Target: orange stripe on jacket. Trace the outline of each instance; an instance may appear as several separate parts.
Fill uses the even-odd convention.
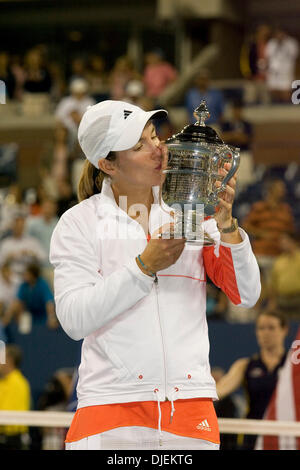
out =
[[[205,269],[209,277],[214,284],[223,290],[223,291],[235,305],[241,304],[241,299],[238,288],[235,273],[232,257],[231,249],[221,245],[219,251],[219,257],[216,257],[214,253],[214,246],[203,247],[203,256]]]

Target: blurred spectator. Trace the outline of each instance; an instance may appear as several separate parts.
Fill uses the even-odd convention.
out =
[[[193,123],[197,120],[194,115],[194,111],[200,104],[202,100],[205,100],[210,116],[206,121],[206,124],[210,125],[215,124],[219,124],[223,115],[225,105],[223,95],[221,91],[210,86],[210,75],[208,70],[202,70],[197,76],[194,81],[194,85],[192,88],[188,89],[185,95],[185,105],[190,122]]]
[[[137,102],[138,103],[140,99],[144,96],[144,85],[142,80],[132,80],[127,83],[127,84],[125,88],[125,95],[123,99],[124,101],[129,102],[138,106]]]
[[[31,319],[33,326],[36,324],[46,324],[51,329],[55,329],[58,327],[58,323],[55,312],[54,298],[48,284],[45,279],[41,277],[39,265],[32,263],[27,266],[23,276],[23,281],[19,287],[15,299],[10,304],[6,310],[2,322],[6,327],[15,317],[19,325],[22,320],[23,313],[31,315]]]
[[[86,60],[81,57],[76,57],[71,60],[71,64],[70,67],[71,69],[70,73],[69,82],[68,80],[69,85],[74,81],[72,80],[81,79],[86,80],[87,69],[86,64]]]
[[[59,101],[65,93],[66,91],[66,85],[65,78],[63,72],[62,67],[60,63],[55,61],[51,61],[49,64],[49,71],[51,78],[52,85],[51,90],[51,99],[54,103],[58,103]]]
[[[50,93],[52,84],[51,76],[47,67],[43,62],[43,58],[41,53],[38,48],[34,48],[27,52],[24,60],[25,72],[25,81],[23,86],[25,91],[31,93]]]
[[[163,51],[160,49],[156,49],[149,52],[145,55],[145,61],[144,78],[145,92],[146,96],[148,96],[154,99],[158,99],[160,94],[164,91],[166,87],[174,81],[177,77],[177,70],[170,63],[165,60]]]
[[[61,180],[57,182],[58,197],[57,202],[57,216],[60,218],[63,213],[74,205],[78,203],[78,200],[76,194],[73,189],[72,186],[71,182],[67,179],[65,180]]]
[[[45,411],[67,411],[67,408],[72,390],[73,377],[74,369],[61,369],[57,371],[46,385],[44,391],[39,399],[37,409]],[[42,429],[42,442],[41,446],[42,450],[60,450],[64,449],[64,442],[67,430],[61,427],[56,428],[54,427]]]
[[[109,89],[110,99],[115,100],[123,100],[124,96],[126,96],[126,88],[128,83],[133,80],[140,80],[140,75],[136,69],[135,69],[133,64],[129,57],[125,56],[120,56],[116,61],[113,68],[110,73],[109,80],[110,91]]]
[[[285,318],[281,313],[269,310],[270,311],[261,311],[256,320],[256,337],[259,347],[259,353],[249,357],[241,358],[235,361],[226,374],[217,382],[217,392],[219,399],[223,399],[243,386],[248,403],[246,419],[262,419],[265,411],[270,401],[272,395],[276,387],[278,374],[286,359],[285,340],[288,330],[288,326]],[[253,435],[245,435],[243,438],[242,450],[253,450],[257,436]]]
[[[18,184],[12,184],[1,193],[0,216],[0,240],[12,234],[11,225],[13,216],[15,212],[22,209],[23,205],[23,200],[21,188]]]
[[[266,70],[267,66],[266,51],[266,46],[271,34],[271,29],[269,25],[265,24],[260,24],[256,29],[253,39],[243,45],[241,53],[241,71],[244,77],[250,80],[251,82],[247,83],[244,97],[247,104],[255,104],[260,103],[267,104],[269,101],[269,96],[266,87]]]
[[[13,73],[12,72],[9,62],[9,54],[3,51],[0,51],[0,80],[4,82],[5,83],[6,91],[6,98],[9,99],[13,99],[15,95],[16,83],[16,81]]]
[[[244,187],[253,182],[253,176],[254,168],[253,157],[251,152],[252,134],[252,125],[243,116],[243,103],[239,100],[235,100],[232,104],[232,117],[230,120],[226,120],[221,123],[221,137],[227,145],[228,144],[240,148],[240,163],[238,173],[237,192],[243,191]]]
[[[40,215],[33,217],[27,219],[26,227],[26,231],[27,235],[37,239],[41,245],[43,249],[47,255],[47,260],[43,264],[43,268],[42,272],[44,278],[45,277],[49,284],[51,289],[53,289],[53,268],[49,261],[49,253],[51,236],[54,229],[58,221],[57,212],[57,205],[56,201],[50,198],[45,198],[41,203],[41,211]]]
[[[107,76],[105,70],[105,63],[102,55],[92,54],[88,61],[88,65],[86,74],[86,78],[89,84],[89,88],[90,94],[95,100],[97,102],[107,99],[109,95],[108,90]]]
[[[214,402],[215,411],[218,418],[239,418],[237,407],[232,396],[228,395],[222,399]],[[237,438],[236,434],[224,434],[220,433],[220,450],[236,450],[237,445],[236,438]],[[222,368],[218,367],[213,367],[211,371],[212,376],[217,384],[220,380],[225,374],[225,372]]]
[[[208,279],[207,286],[207,306],[206,308],[208,320],[215,319],[221,320],[219,319],[225,319],[228,304],[228,300],[225,294],[218,288]]]
[[[26,215],[22,212],[18,212],[14,214],[14,218],[12,224],[12,235],[5,238],[2,242],[0,248],[0,263],[11,262],[11,269],[13,273],[20,282],[22,281],[22,277],[26,267],[29,262],[36,261],[42,263],[47,260],[47,254],[43,249],[41,245],[37,239],[25,234]]]
[[[286,187],[284,182],[278,179],[270,180],[265,183],[265,196],[262,200],[257,202],[252,205],[250,211],[246,217],[242,222],[242,226],[252,239],[253,250],[257,258],[259,264],[262,268],[269,269],[272,265],[275,257],[281,254],[282,250],[279,243],[280,236],[284,233],[293,233],[295,229],[294,217],[290,206],[285,202],[286,192]]]
[[[0,272],[0,323],[2,317],[8,306],[16,296],[17,289],[19,284],[18,279],[14,275],[11,270],[9,261],[1,265]]]
[[[30,410],[31,399],[30,392],[30,386],[27,380],[21,372],[20,368],[22,357],[22,353],[19,347],[13,344],[8,344],[6,347],[6,364],[0,364],[0,410],[26,411]],[[22,450],[28,448],[28,427],[19,425],[0,425],[0,450]]]
[[[252,125],[247,121],[243,117],[243,103],[239,100],[235,100],[232,104],[232,116],[231,120],[226,120],[222,122],[221,129],[222,133],[221,137],[227,144],[239,147],[241,151],[249,151],[251,146],[252,130]]]
[[[69,172],[69,158],[70,154],[68,146],[68,129],[59,123],[55,126],[53,139],[44,155],[42,163],[41,174],[45,184],[47,185],[46,191],[49,196],[56,197],[57,192],[54,186],[55,181],[65,179]]]
[[[70,95],[62,99],[57,106],[55,114],[58,124],[64,126],[68,131],[68,146],[71,151],[77,141],[77,133],[79,124],[83,114],[89,106],[95,104],[95,100],[88,95],[88,82],[80,77],[72,81],[70,85]]]
[[[15,86],[13,99],[15,99],[19,101],[21,101],[23,93],[23,88],[26,76],[22,61],[20,56],[16,54],[12,54],[10,62],[11,62],[11,71],[14,77],[15,81]]]
[[[300,255],[299,236],[285,233],[281,235],[279,240],[282,251],[282,254],[278,256],[274,263],[270,276],[269,293],[270,297],[269,308],[273,309],[277,308],[281,310],[290,318],[300,320]]]
[[[267,86],[270,91],[273,102],[286,103],[291,102],[292,82],[295,78],[295,71],[296,61],[298,56],[299,48],[297,40],[291,37],[284,31],[280,28],[277,28],[274,33],[273,37],[269,40],[266,47],[267,69],[266,80],[267,78]]]

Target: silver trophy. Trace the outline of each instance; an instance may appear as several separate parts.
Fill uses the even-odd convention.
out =
[[[218,203],[219,193],[225,190],[227,184],[239,167],[240,157],[240,149],[225,144],[217,134],[215,130],[205,124],[205,120],[210,116],[205,101],[202,101],[200,105],[195,109],[194,114],[199,119],[194,124],[184,127],[182,131],[174,135],[166,141],[168,152],[168,161],[167,168],[163,170],[164,180],[162,187],[162,200],[173,209],[174,221],[174,237],[186,236],[187,243],[201,245],[213,245],[215,241],[203,230],[203,223],[204,219],[215,214]],[[230,163],[231,167],[225,177],[220,173],[226,163]],[[216,181],[221,181],[221,187],[216,187]]]

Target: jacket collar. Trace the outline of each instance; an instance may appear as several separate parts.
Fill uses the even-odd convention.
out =
[[[97,210],[98,214],[103,214],[103,205],[105,205],[111,215],[117,215],[120,217],[128,217],[126,211],[121,208],[117,203],[114,196],[111,186],[111,179],[107,176],[103,181],[100,196],[100,201],[97,196]],[[160,186],[153,186],[152,190],[154,202],[151,206],[157,208],[158,207],[165,212],[169,213],[172,209],[163,202],[163,200],[160,200]],[[152,209],[151,207],[151,213]]]

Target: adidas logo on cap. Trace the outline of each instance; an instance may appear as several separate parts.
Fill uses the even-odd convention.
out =
[[[124,111],[124,119],[126,119],[132,112],[133,111],[125,110]]]

